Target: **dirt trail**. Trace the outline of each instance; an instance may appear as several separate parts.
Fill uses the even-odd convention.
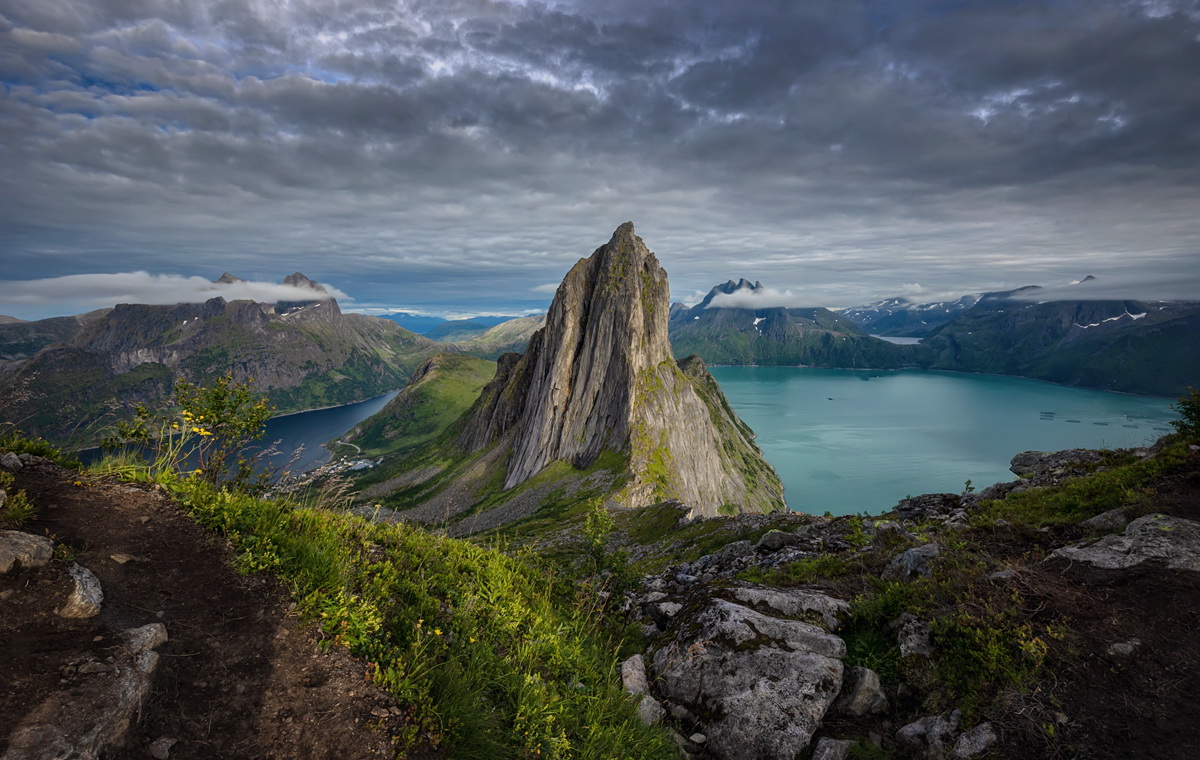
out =
[[[107,481],[89,486],[78,474],[46,464],[16,472],[17,483],[38,507],[38,518],[22,529],[53,537],[100,578],[105,596],[102,614],[89,620],[67,621],[52,613],[70,589],[64,562],[0,577],[0,592],[12,589],[18,593],[0,604],[0,669],[6,684],[0,691],[0,748],[5,744],[12,726],[52,690],[72,687],[71,663],[89,655],[102,659],[119,631],[157,621],[165,625],[171,639],[158,650],[162,658],[155,686],[127,748],[110,758],[146,759],[150,743],[164,737],[177,740],[169,752],[172,760],[224,758],[393,758],[393,734],[404,727],[403,707],[364,680],[364,665],[344,652],[321,653],[313,630],[291,613],[288,596],[272,579],[236,575],[229,567],[230,553],[224,544],[199,528],[165,495],[148,487]],[[424,751],[409,757],[438,757]],[[133,557],[121,563],[113,555]]]

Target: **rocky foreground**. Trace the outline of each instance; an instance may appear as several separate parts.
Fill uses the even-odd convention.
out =
[[[1027,452],[1012,460],[1019,479],[974,493],[921,495],[901,502],[892,512],[875,518],[760,515],[690,520],[684,507],[668,504],[621,513],[609,547],[627,568],[643,571],[625,598],[625,615],[644,632],[642,651],[622,661],[619,675],[644,721],[670,730],[684,758],[791,760],[798,758],[1193,758],[1200,752],[1200,638],[1200,447],[1175,444],[1124,452]],[[86,479],[39,457],[0,453],[0,464],[39,512],[21,531],[0,531],[0,666],[7,684],[0,696],[1,758],[388,757],[410,707],[367,683],[364,665],[335,648],[324,655],[313,630],[301,625],[285,592],[263,576],[236,574],[238,559],[154,487]],[[1096,487],[1128,483],[1114,498],[1123,506],[1096,513]],[[562,524],[540,538],[563,549],[579,532]],[[1081,519],[1048,519],[1043,496]],[[430,748],[405,757],[439,756]]]
[[[929,494],[902,501],[893,512],[880,518],[738,517],[726,522],[724,533],[758,535],[642,578],[628,600],[629,617],[644,626],[649,646],[621,666],[626,689],[639,700],[642,719],[670,725],[687,757],[840,760],[850,757],[970,758],[989,757],[1183,758],[1200,756],[1200,740],[1193,730],[1200,720],[1200,575],[1200,447],[1192,445],[1184,471],[1144,485],[1127,505],[1075,523],[1030,528],[985,516],[990,499],[1062,484],[1105,467],[1112,454],[1093,451],[1027,452],[1014,458],[1012,469],[1021,479],[969,494]],[[1002,649],[1010,632],[1040,658],[1029,679],[1002,687],[982,682],[977,692],[947,685],[1007,674],[965,672],[967,667],[987,665],[986,648]],[[1020,601],[998,618],[988,618],[967,594],[954,601],[949,611],[924,604],[921,589],[958,583],[974,589],[971,593]],[[976,638],[966,642],[967,657],[940,650],[963,646],[962,629],[945,622],[974,614]],[[888,610],[871,625],[871,598],[910,599],[914,607]],[[1128,453],[1134,460],[1153,461],[1162,445]],[[656,550],[625,541],[636,563]],[[954,704],[965,693],[989,696],[989,700]],[[885,676],[858,663],[874,660],[890,672]],[[818,567],[805,578],[788,568]],[[968,551],[981,540],[987,554]]]

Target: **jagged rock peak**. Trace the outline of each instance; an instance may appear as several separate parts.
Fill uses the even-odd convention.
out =
[[[728,295],[741,290],[745,289],[756,291],[763,288],[762,283],[757,281],[752,283],[744,278],[740,278],[739,280],[735,281],[731,279],[724,283],[714,286],[704,298],[699,305],[706,308],[716,296],[722,294]]]
[[[297,272],[284,277],[283,283],[286,285],[305,288],[323,293],[327,292],[326,288],[317,282],[310,279],[301,273]]]
[[[471,451],[511,434],[512,446],[504,488],[522,483],[555,461],[568,461],[578,468],[588,468],[607,450],[629,456],[629,479],[618,500],[628,506],[643,506],[670,498],[678,499],[702,514],[716,514],[719,508],[767,512],[782,507],[782,489],[773,470],[763,461],[748,428],[732,414],[703,366],[685,373],[674,360],[667,335],[669,290],[666,273],[627,221],[616,230],[609,242],[571,268],[557,292],[542,329],[534,334],[524,357],[502,357],[497,375],[478,401],[459,443]]]
[[[213,281],[218,284],[232,284],[245,281],[244,279],[231,274],[232,273],[224,272],[217,280]]]

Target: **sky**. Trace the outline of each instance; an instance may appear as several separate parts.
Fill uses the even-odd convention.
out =
[[[296,271],[329,285],[347,310],[517,314],[545,309],[564,273],[629,219],[669,273],[674,299],[690,301],[727,279],[759,280],[793,305],[852,306],[899,294],[920,301],[1034,284],[1058,287],[1092,274],[1113,294],[1136,279],[1136,297],[1200,298],[1200,1],[1196,0],[414,0],[0,0],[0,313],[30,319],[84,311],[124,300],[210,298],[204,283],[226,272],[266,284]]]

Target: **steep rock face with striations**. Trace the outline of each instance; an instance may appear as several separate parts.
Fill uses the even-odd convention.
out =
[[[667,332],[669,293],[666,273],[635,232],[631,222],[618,228],[609,242],[575,265],[559,287],[543,328],[532,336],[526,354],[501,356],[496,376],[471,411],[458,441],[470,453],[504,438],[512,443],[503,486],[510,489],[534,476],[555,461],[568,461],[578,469],[590,466],[606,450],[628,454],[628,480],[616,499],[627,506],[642,506],[674,497],[701,514],[712,515],[724,510],[771,512],[783,507],[781,483],[752,440],[753,434],[733,413],[700,361],[692,360],[681,366],[673,358]]]

